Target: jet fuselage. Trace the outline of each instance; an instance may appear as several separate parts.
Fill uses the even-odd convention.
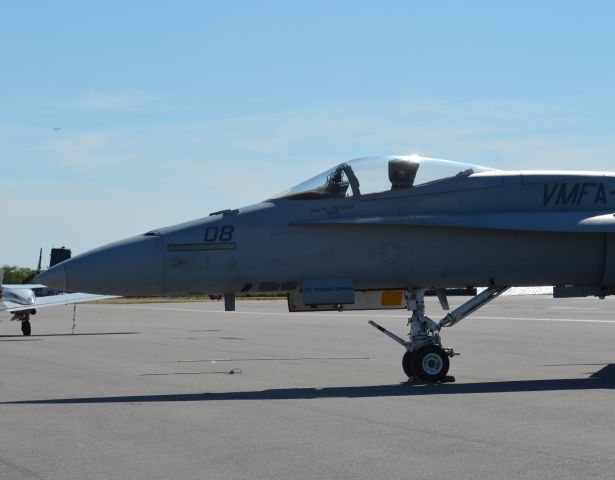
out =
[[[502,285],[519,286],[544,285],[615,285],[615,175],[591,172],[485,172],[462,172],[458,175],[404,189],[365,193],[324,198],[297,195],[273,199],[249,207],[216,213],[201,219],[171,227],[163,228],[85,253],[59,265],[43,281],[58,288],[104,294],[132,296],[275,292],[283,293],[297,289],[304,280],[340,278],[351,279],[357,289],[400,289],[414,286],[449,287]]]

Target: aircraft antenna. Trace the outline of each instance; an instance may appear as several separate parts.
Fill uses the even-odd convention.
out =
[[[39,256],[37,268],[35,273],[31,273],[31,274],[22,279],[21,283],[23,284],[27,284],[31,282],[33,278],[41,272],[42,254],[42,247],[39,251]]]
[[[38,263],[36,272],[38,275],[41,271],[42,257],[42,248],[40,248],[39,255]]]

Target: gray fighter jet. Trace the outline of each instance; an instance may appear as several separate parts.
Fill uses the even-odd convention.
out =
[[[215,212],[202,219],[152,231],[81,254],[42,273],[37,280],[59,289],[125,296],[224,294],[227,310],[233,310],[235,293],[285,293],[291,311],[404,308],[410,310],[408,341],[370,322],[404,347],[402,366],[409,378],[417,376],[426,381],[445,380],[453,350],[442,346],[440,330],[454,325],[513,286],[555,285],[554,296],[605,296],[615,293],[615,172],[503,171],[474,165],[414,156],[365,157],[341,164],[266,201],[244,208]],[[425,314],[425,288],[434,289],[447,310],[446,288],[471,286],[486,288],[436,323]]]

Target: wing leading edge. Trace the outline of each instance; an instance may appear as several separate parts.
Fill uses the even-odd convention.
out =
[[[42,308],[46,307],[71,304],[115,298],[118,296],[110,296],[80,293],[70,293],[43,297],[37,297],[35,303],[31,305],[24,305],[13,302],[7,301],[0,302],[0,310],[7,310],[11,312],[16,312]]]

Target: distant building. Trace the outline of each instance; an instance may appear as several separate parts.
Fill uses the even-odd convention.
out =
[[[50,262],[49,266],[52,267],[57,264],[61,262],[71,258],[71,250],[64,247],[59,248],[51,248]]]

